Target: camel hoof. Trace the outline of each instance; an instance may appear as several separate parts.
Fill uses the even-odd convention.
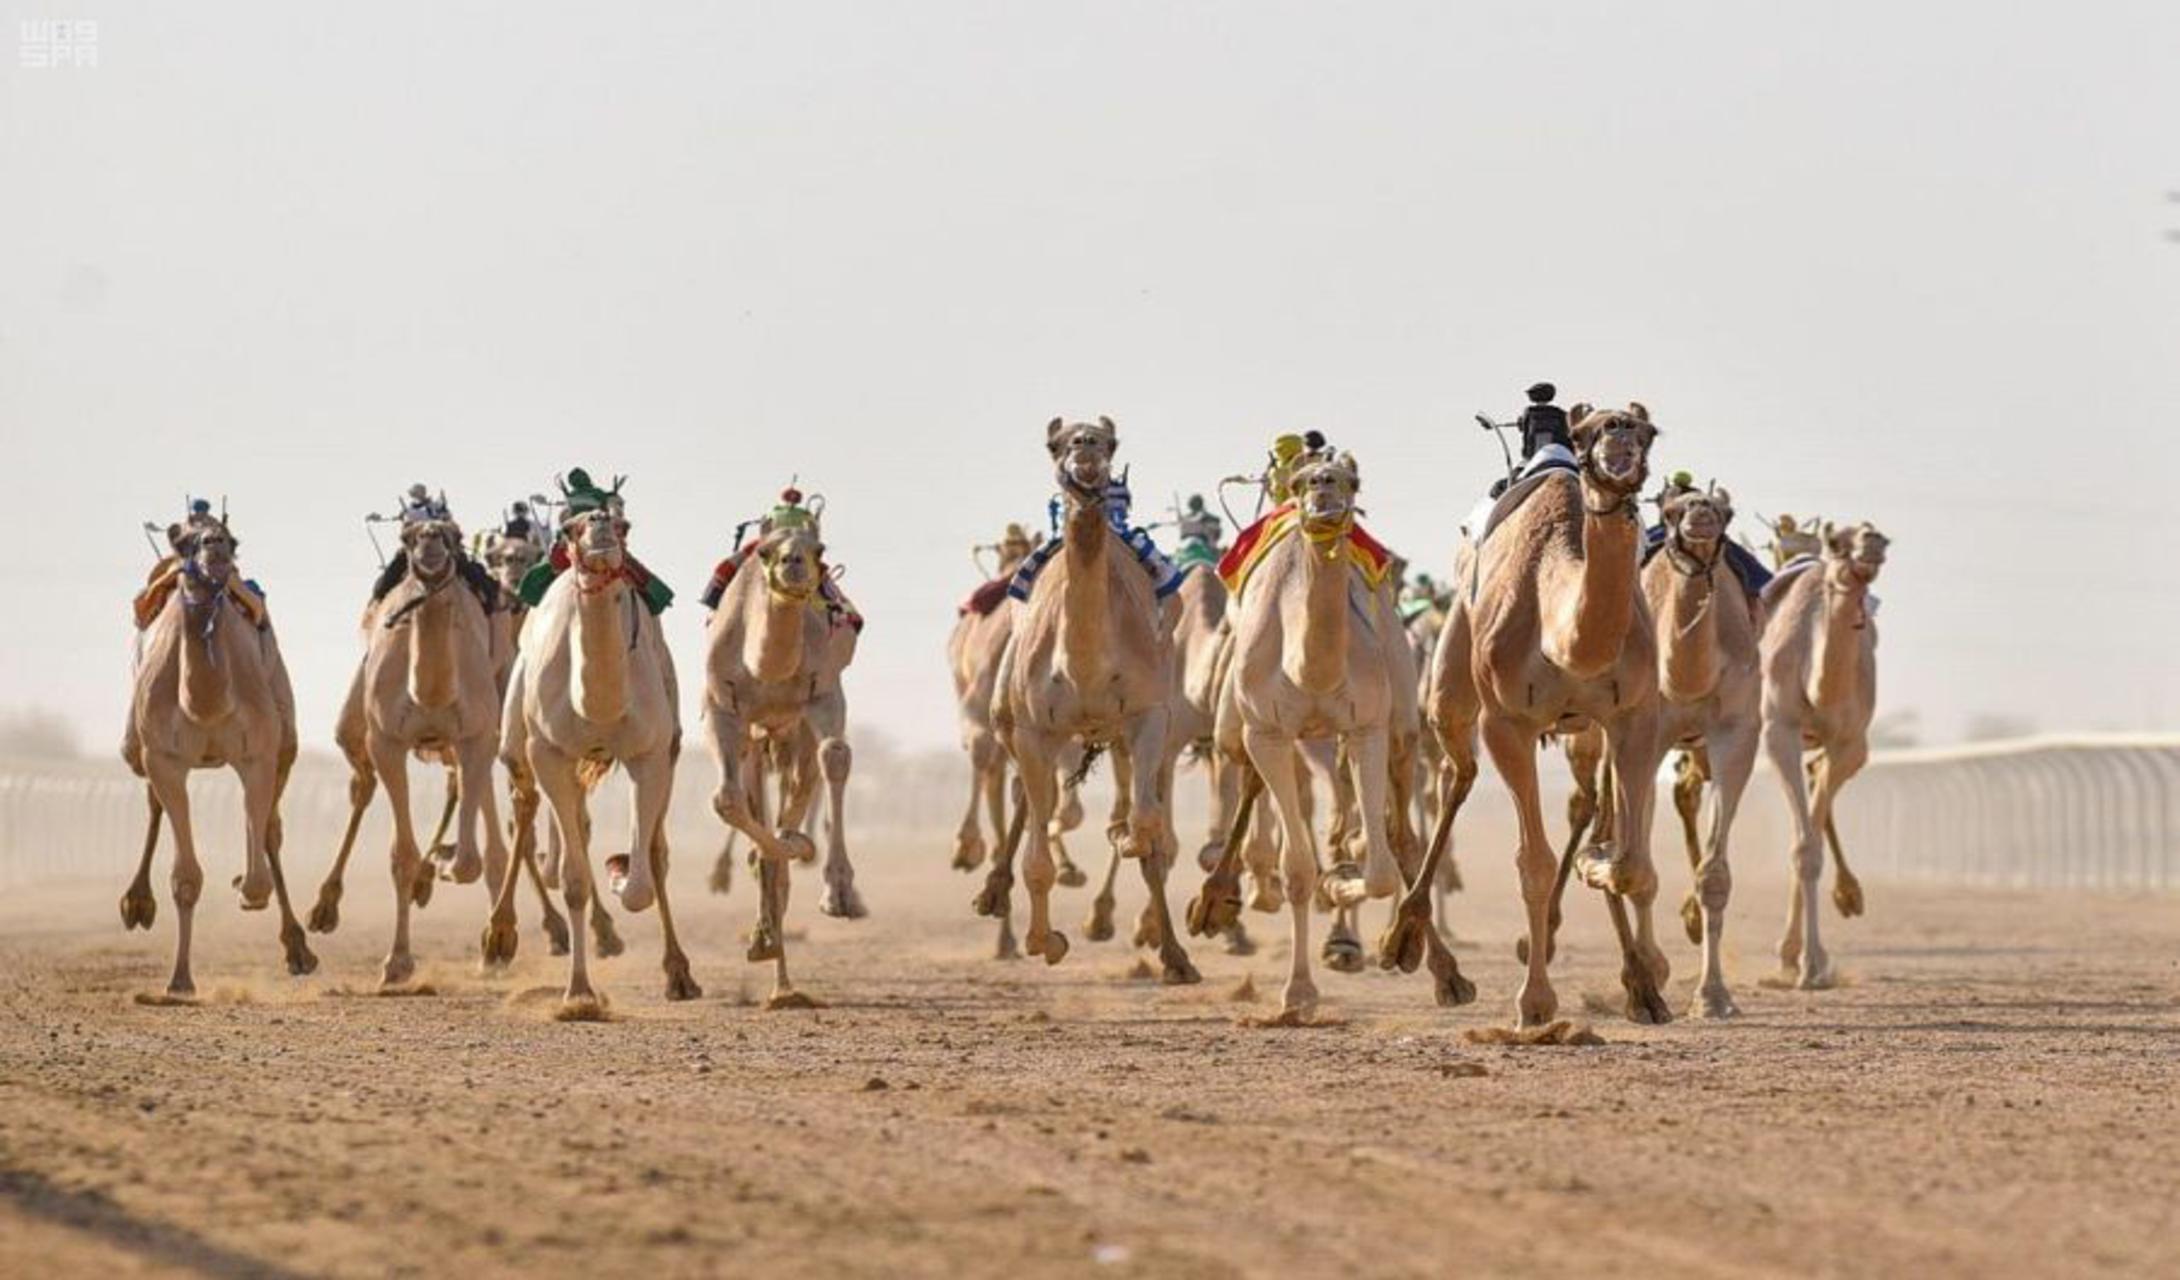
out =
[[[1238,928],[1242,905],[1237,884],[1215,878],[1206,882],[1201,892],[1189,903],[1185,917],[1189,932],[1194,936],[1207,937]]]
[[[120,910],[125,930],[151,930],[156,917],[156,900],[148,890],[140,891],[132,890],[120,899]]]
[[[1162,959],[1163,968],[1161,978],[1162,984],[1170,986],[1193,985],[1202,983],[1201,975],[1185,953],[1178,953]]]
[[[337,930],[340,918],[340,896],[338,892],[322,892],[307,919],[307,927],[312,933],[331,934]]]
[[[1703,926],[1701,905],[1692,891],[1683,900],[1680,910],[1685,932],[1691,944],[1699,946],[1703,944]]]
[[[569,955],[571,939],[566,919],[556,911],[548,909],[541,923],[542,928],[548,940],[549,954],[555,957]]]
[[[1840,916],[1851,918],[1861,916],[1865,909],[1865,900],[1859,880],[1850,873],[1843,871],[1839,876],[1833,890],[1833,899]]]
[[[1439,1007],[1448,1008],[1460,1007],[1474,1002],[1477,997],[1477,989],[1456,967],[1443,974],[1435,975],[1434,999]]]
[[[1285,907],[1283,882],[1279,876],[1256,877],[1249,906],[1252,911],[1268,914],[1277,914]]]
[[[1549,1025],[1554,1020],[1557,1010],[1556,992],[1547,984],[1531,991],[1526,985],[1517,1000],[1517,1028],[1521,1030],[1531,1030]]]
[[[958,838],[951,865],[954,870],[965,872],[972,871],[983,863],[987,855],[986,847],[980,835],[973,837],[964,835]]]
[[[1197,857],[1199,869],[1208,874],[1214,871],[1223,856],[1223,847],[1219,842],[1205,844],[1199,851]]]
[[[1225,932],[1225,940],[1224,953],[1230,956],[1245,957],[1252,956],[1257,953],[1258,947],[1237,919]]]
[[[684,959],[678,967],[669,965],[666,970],[665,999],[671,1002],[678,1002],[694,1000],[702,997],[703,991],[690,974],[687,963]]]
[[[1621,979],[1627,994],[1625,1013],[1630,1022],[1645,1025],[1666,1025],[1674,1019],[1657,987],[1649,981],[1647,975],[1638,975],[1624,971]]]
[[[1699,1017],[1709,1020],[1724,1020],[1739,1017],[1742,1013],[1728,991],[1701,992],[1695,1012]]]
[[[651,884],[635,882],[630,875],[631,860],[628,854],[617,854],[606,858],[605,865],[609,887],[625,911],[639,913],[649,908],[655,900],[655,890]]]
[[[1116,935],[1114,916],[1115,903],[1112,898],[1102,896],[1094,900],[1091,914],[1085,922],[1086,937],[1093,942],[1111,941]]]
[[[1797,974],[1794,983],[1796,989],[1807,991],[1833,990],[1837,985],[1837,975],[1828,963],[1817,967],[1806,967]]]
[[[820,1002],[802,992],[795,990],[788,990],[775,993],[768,997],[763,1006],[766,1011],[783,1011],[814,1010],[824,1007]]]
[[[1356,863],[1342,861],[1334,865],[1319,882],[1319,890],[1326,902],[1335,907],[1350,907],[1363,902],[1369,895],[1367,883]]]
[[[1089,878],[1080,867],[1063,855],[1057,858],[1056,875],[1056,884],[1062,887],[1074,888],[1086,886]]]
[[[1362,972],[1365,967],[1362,946],[1359,939],[1349,936],[1334,935],[1327,938],[1321,950],[1322,959],[1327,967],[1337,972],[1348,973]]]
[[[837,884],[829,881],[821,897],[819,907],[820,913],[830,917],[851,920],[867,918],[868,910],[851,880],[844,880]]]
[[[415,963],[412,956],[389,957],[382,967],[381,990],[400,987],[406,984],[414,977]]]
[[[586,992],[579,994],[572,993],[565,995],[554,1013],[554,1020],[564,1022],[602,1022],[610,1020],[604,1001],[593,993]]]
[[[482,965],[488,970],[504,967],[515,958],[519,942],[514,920],[503,922],[494,919],[485,927],[480,942]]]
[[[1380,937],[1378,961],[1381,969],[1412,973],[1421,965],[1426,949],[1426,932],[1431,926],[1426,913],[1415,912],[1403,907]]]
[[[781,941],[777,933],[768,927],[760,926],[752,932],[750,943],[745,953],[747,961],[754,963],[776,960],[783,954]]]
[[[442,869],[443,877],[457,884],[468,884],[476,882],[483,873],[483,862],[479,854],[474,850],[463,851],[458,848],[442,845],[431,850],[430,859]]]
[[[287,970],[291,976],[306,976],[315,972],[319,966],[319,960],[306,944],[304,931],[297,927],[292,933],[283,930],[282,939]]]
[[[985,887],[972,899],[972,906],[978,915],[989,918],[1002,918],[1008,913],[1013,881],[1012,876],[998,874],[997,869],[987,876]]]
[[[731,892],[733,859],[730,854],[722,853],[715,862],[708,879],[708,887],[710,892],[716,895],[727,895]]]
[[[610,921],[601,918],[594,923],[593,932],[594,946],[597,953],[601,958],[617,957],[625,952],[625,944]]]
[[[1048,967],[1058,965],[1069,951],[1070,945],[1066,936],[1058,931],[1049,931],[1041,950],[1036,950],[1036,954],[1041,954]]]
[[[781,828],[776,834],[777,839],[785,848],[787,854],[794,861],[806,864],[815,862],[819,852],[813,840],[803,832]]]
[[[236,876],[231,884],[240,894],[240,908],[244,911],[251,912],[264,910],[270,903],[272,891],[269,876],[264,882],[253,884],[246,876]]]

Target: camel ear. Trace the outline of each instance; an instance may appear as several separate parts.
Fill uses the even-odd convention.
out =
[[[421,526],[415,523],[405,523],[402,527],[400,533],[400,542],[404,548],[413,548],[417,540],[418,533]]]
[[[1048,423],[1047,432],[1047,444],[1048,452],[1056,456],[1059,451],[1060,438],[1064,427],[1064,418],[1056,417]]]
[[[1844,555],[1851,551],[1852,539],[1850,531],[1838,527],[1828,520],[1822,523],[1821,530],[1824,544],[1835,554]]]
[[[1571,425],[1577,425],[1595,412],[1593,406],[1586,402],[1578,402],[1569,412],[1569,420]]]
[[[171,547],[179,553],[182,549],[184,534],[183,526],[178,523],[170,523],[167,530],[167,535]]]
[[[1626,411],[1629,415],[1646,424],[1652,422],[1646,406],[1639,402],[1630,401]]]

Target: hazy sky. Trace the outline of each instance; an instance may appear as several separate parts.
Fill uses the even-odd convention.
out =
[[[1871,517],[1896,539],[1884,583],[1883,707],[1916,707],[1937,739],[1980,711],[2022,713],[2049,727],[2171,727],[2179,717],[2174,418],[2180,395],[2180,219],[2180,4],[1435,4],[125,4],[107,0],[3,0],[8,20],[95,19],[98,67],[0,71],[0,424],[16,511],[0,577],[10,608],[0,706],[60,709],[104,750],[127,707],[128,600],[149,559],[136,525],[178,516],[185,490],[229,498],[247,569],[266,583],[298,686],[305,743],[323,747],[359,646],[353,624],[376,565],[359,519],[417,478],[444,488],[473,528],[570,465],[626,474],[637,551],[683,593],[667,624],[686,674],[702,660],[700,586],[731,532],[794,473],[832,501],[826,534],[871,625],[849,687],[854,717],[912,745],[954,738],[942,641],[972,574],[965,548],[1043,510],[1048,417],[1113,415],[1146,506],[1252,465],[1274,430],[1316,425],[1360,456],[1373,528],[1425,567],[1446,563],[1457,520],[1498,462],[1472,411],[1512,412],[1526,383],[1552,377],[1574,398],[1647,401],[1664,431],[1656,461],[1721,479],[1749,512]]]

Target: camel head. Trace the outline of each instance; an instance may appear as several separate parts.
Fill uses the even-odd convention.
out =
[[[807,602],[818,590],[825,575],[822,560],[824,547],[817,530],[805,524],[775,530],[761,541],[757,550],[768,589],[774,596],[790,602]]]
[[[168,532],[170,546],[183,565],[183,587],[185,599],[198,603],[214,598],[223,592],[234,570],[237,541],[224,521],[201,515],[189,523],[169,525]]]
[[[1661,514],[1673,541],[1679,549],[1704,562],[1714,561],[1734,514],[1730,492],[1714,487],[1707,490],[1686,489],[1669,496],[1661,506]]]
[[[1846,589],[1865,588],[1876,579],[1886,560],[1890,540],[1866,520],[1851,528],[1840,528],[1826,521],[1822,527],[1827,577],[1836,587]]]
[[[1302,516],[1305,530],[1314,535],[1329,537],[1344,533],[1351,525],[1360,484],[1358,467],[1351,454],[1342,453],[1335,455],[1320,455],[1304,463],[1291,476],[1290,485]]]
[[[450,520],[426,519],[405,522],[401,529],[401,540],[412,573],[418,581],[428,586],[435,586],[443,582],[455,571],[462,534]]]
[[[561,535],[580,574],[595,578],[615,578],[625,564],[625,542],[629,524],[616,504],[608,508],[592,509],[572,515],[562,524]]]
[[[531,569],[543,558],[543,553],[531,538],[498,533],[488,537],[482,559],[502,589],[511,598],[520,588],[521,582]]]
[[[1624,410],[1591,410],[1581,405],[1571,432],[1581,464],[1585,486],[1601,490],[1615,500],[1609,510],[1632,509],[1633,498],[1647,480],[1648,453],[1658,433],[1645,406],[1633,402]]]
[[[1112,462],[1118,446],[1117,428],[1110,418],[1101,416],[1095,423],[1068,423],[1056,417],[1047,426],[1047,448],[1055,463],[1062,488],[1072,497],[1100,504],[1112,474]]]

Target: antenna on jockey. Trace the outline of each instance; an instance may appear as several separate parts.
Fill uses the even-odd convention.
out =
[[[1516,467],[1504,433],[1515,425],[1496,423],[1485,414],[1479,413],[1473,416],[1482,429],[1493,434],[1500,444],[1505,464],[1507,476],[1510,482],[1517,473]]]
[[[164,558],[169,552],[161,547],[157,536],[163,531],[155,521],[143,521],[141,527],[156,561]]]

